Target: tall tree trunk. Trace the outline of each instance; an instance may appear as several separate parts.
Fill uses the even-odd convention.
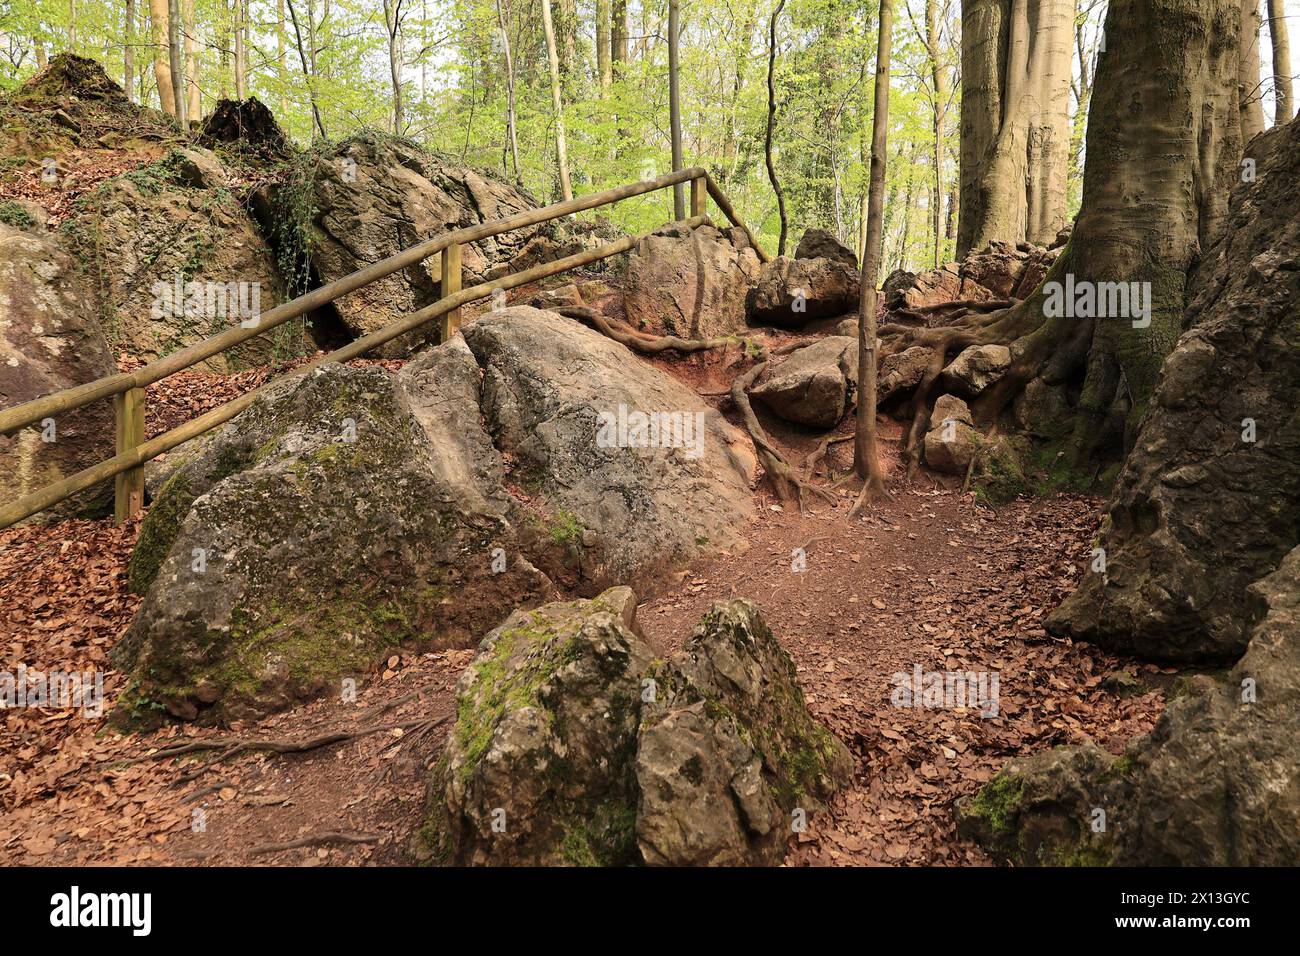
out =
[[[150,15],[153,46],[154,50],[153,61],[155,80],[158,92],[161,110],[168,115],[176,116],[176,106],[168,51],[169,45],[168,0],[150,0]]]
[[[392,132],[396,135],[401,135],[404,128],[404,117],[401,78],[401,8],[402,0],[383,0],[383,8],[387,38],[389,68],[393,99],[392,122]]]
[[[277,0],[276,42],[277,48],[277,75],[280,87],[279,100],[279,107],[281,123],[285,121],[289,108],[286,90],[288,86],[288,76],[286,60],[286,28],[284,0]]]
[[[556,149],[558,174],[563,200],[570,200],[573,196],[568,165],[567,146],[564,124],[560,66],[552,17],[550,0],[541,0],[544,34],[547,47],[550,72],[552,98],[556,136]]]
[[[877,297],[883,237],[883,207],[885,184],[893,14],[893,0],[881,0],[880,4],[868,205],[865,249],[862,264],[859,333],[859,355],[854,468],[857,475],[866,481],[860,501],[884,493],[884,482],[876,442],[877,346]]]
[[[183,0],[182,9],[184,61],[186,65],[187,89],[187,117],[196,120],[201,118],[201,94],[199,70],[199,62],[196,50],[195,31],[194,0]]]
[[[68,0],[69,6],[68,41],[68,45],[67,49],[71,52],[75,52],[77,47],[78,40],[77,35],[77,11],[76,0]]]
[[[1275,111],[1274,125],[1282,125],[1290,121],[1295,111],[1289,42],[1289,34],[1285,15],[1285,5],[1283,0],[1268,0],[1268,7],[1276,106]]]
[[[237,100],[244,101],[248,97],[247,84],[247,0],[234,0],[234,76],[235,96]]]
[[[669,6],[668,39],[670,117],[671,155],[673,172],[683,168],[678,46],[679,34],[679,0],[668,0]],[[685,186],[681,182],[673,186],[673,197],[674,219],[679,221],[685,218]]]
[[[611,33],[611,13],[610,0],[596,0],[596,60],[600,91],[602,98],[608,96],[612,83],[610,31]]]
[[[617,66],[626,63],[628,58],[628,19],[627,0],[612,0],[611,8],[612,12],[612,20],[610,34],[610,51],[611,71],[617,76]]]
[[[308,16],[308,43],[304,43],[302,27],[297,16],[292,0],[285,0],[294,31],[296,47],[298,51],[301,67],[307,86],[314,124],[313,141],[317,134],[323,139],[328,138],[319,107],[316,89],[316,81],[314,47],[310,42],[314,37],[314,16],[309,2],[307,10]]]
[[[784,195],[780,185],[775,166],[773,154],[773,140],[776,116],[775,74],[775,63],[777,47],[777,30],[778,20],[784,6],[785,0],[779,0],[770,17],[767,80],[768,99],[767,120],[765,139],[765,159],[768,175],[777,200],[780,225],[777,252],[778,256],[784,255],[788,226]]]
[[[1025,240],[1046,246],[1066,223],[1068,165],[1070,136],[1069,99],[1076,0],[964,0],[962,24],[961,213],[958,226],[958,258],[995,240],[1013,244]]]
[[[1243,145],[1265,130],[1261,79],[1261,62],[1259,44],[1259,34],[1261,25],[1260,0],[1240,0],[1241,30],[1240,56],[1238,64],[1239,89],[1240,126]]]
[[[503,47],[503,52],[506,69],[507,93],[507,129],[514,172],[515,182],[522,182],[520,168],[516,119],[515,87],[513,61],[508,29],[509,0],[496,0],[496,6]]]
[[[188,104],[182,42],[182,20],[180,0],[168,0],[168,25],[169,59],[173,90],[174,114],[180,122],[182,129],[186,129],[188,118]]]
[[[134,78],[135,65],[134,60],[135,32],[135,0],[126,0],[125,14],[123,54],[123,87],[125,96],[129,102],[133,102]]]
[[[934,199],[932,211],[932,221],[934,242],[933,267],[940,267],[943,242],[942,209],[944,141],[944,126],[948,93],[946,74],[942,66],[939,33],[937,0],[926,0],[925,19],[925,42],[931,70],[931,86],[934,98],[933,109],[933,134],[934,138],[933,159]]]

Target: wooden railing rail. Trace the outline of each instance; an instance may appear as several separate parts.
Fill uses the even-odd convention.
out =
[[[629,237],[462,290],[461,248],[463,244],[691,181],[691,226],[703,224],[706,192],[734,225],[746,231],[761,261],[770,260],[722,192],[702,168],[694,167],[458,230],[427,240],[263,313],[256,328],[233,327],[130,372],[113,375],[47,395],[0,412],[0,434],[8,434],[50,417],[108,397],[115,399],[117,455],[0,507],[0,528],[8,527],[100,482],[115,479],[115,519],[120,523],[141,510],[144,494],[143,469],[144,463],[226,422],[247,408],[265,388],[330,362],[346,362],[440,317],[444,341],[458,328],[461,307],[501,289],[510,289],[631,250],[643,237]],[[388,275],[441,252],[442,297],[438,301],[152,439],[144,441],[144,388],[164,378],[194,365]]]

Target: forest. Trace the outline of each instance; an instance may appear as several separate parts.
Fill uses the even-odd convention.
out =
[[[88,867],[184,868],[195,880],[233,868],[690,867],[1104,870],[1093,918],[1112,931],[1152,912],[1177,928],[1251,927],[1242,873],[1300,864],[1300,121],[1295,118],[1297,0],[115,0],[0,0],[0,862],[58,877],[36,917],[54,927],[105,926],[106,905],[63,879]],[[1214,907],[1146,895],[1132,868],[1216,868]],[[1047,919],[1059,883],[1021,878]]]

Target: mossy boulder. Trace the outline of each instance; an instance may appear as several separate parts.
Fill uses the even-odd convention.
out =
[[[634,764],[642,680],[650,671],[654,654],[633,629],[636,600],[630,589],[618,587],[590,600],[546,605],[533,611],[517,611],[484,639],[478,655],[457,685],[457,720],[430,785],[430,823],[426,828],[426,853],[442,863],[507,865],[624,864],[636,861]]]
[[[429,395],[420,404],[384,369],[328,366],[276,387],[225,428],[194,449],[168,482],[146,519],[129,569],[132,586],[146,592],[144,603],[113,657],[133,680],[119,717],[164,711],[180,718],[221,721],[276,709],[338,686],[341,677],[360,675],[390,648],[402,644],[445,646],[463,644],[520,602],[551,595],[550,581],[519,554],[494,565],[494,550],[513,538],[505,493],[484,474],[501,463],[480,431],[458,428],[456,418],[428,415]],[[439,378],[443,402],[476,409],[478,368],[462,345],[440,353],[409,373]]]
[[[643,860],[656,865],[775,865],[783,858],[789,838],[851,776],[852,762],[846,747],[809,715],[793,662],[770,631],[757,607],[747,600],[733,600],[714,604],[672,661],[660,670],[655,699],[642,705],[636,773],[641,796],[636,835]]]
[[[430,781],[427,818],[416,839],[417,857],[442,864],[615,865],[738,865],[779,863],[797,819],[806,820],[851,773],[847,749],[809,716],[790,661],[749,601],[734,601],[711,608],[680,654],[670,661],[658,659],[635,628],[635,597],[628,588],[614,588],[594,599],[517,612],[488,636],[457,687],[457,721]]]

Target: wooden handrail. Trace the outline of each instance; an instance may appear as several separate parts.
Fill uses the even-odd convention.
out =
[[[703,197],[706,190],[730,221],[745,232],[761,261],[771,261],[725,196],[702,168],[694,167],[470,227],[429,239],[264,313],[257,328],[234,327],[127,373],[120,373],[47,395],[0,412],[0,434],[7,434],[57,413],[68,411],[103,398],[114,397],[118,418],[118,455],[0,507],[0,529],[6,528],[98,483],[116,478],[116,516],[120,523],[141,506],[144,463],[236,417],[269,387],[331,362],[344,363],[444,315],[444,335],[454,332],[462,305],[491,295],[496,290],[513,288],[631,250],[646,236],[631,237],[460,290],[458,261],[460,245],[685,182],[692,182],[691,218],[684,222],[692,228],[706,222]],[[153,439],[142,441],[143,388],[399,270],[449,248],[456,251],[443,265],[443,288],[452,294],[292,371]]]

